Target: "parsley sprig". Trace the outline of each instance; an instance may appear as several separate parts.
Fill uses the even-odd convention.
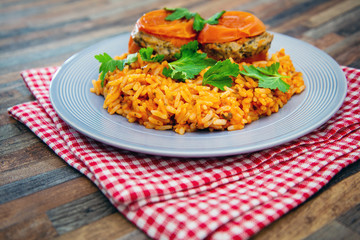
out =
[[[219,88],[219,89],[224,90],[224,86],[231,87],[232,85],[232,79],[230,76],[236,77],[239,73],[239,68],[237,64],[232,62],[228,59],[224,61],[219,61],[205,72],[202,83],[204,85],[209,84]]]
[[[244,70],[240,71],[238,65],[232,62],[228,59],[224,61],[215,61],[214,59],[208,58],[206,54],[198,52],[198,43],[196,40],[186,44],[181,47],[180,53],[174,55],[177,60],[168,63],[168,68],[164,68],[162,72],[164,76],[177,80],[182,81],[195,78],[204,68],[211,67],[204,73],[202,85],[207,85],[208,84],[223,90],[224,90],[226,86],[231,87],[233,81],[231,77],[236,77],[240,74],[256,79],[258,79],[258,86],[263,88],[278,89],[283,92],[287,92],[290,86],[281,78],[290,78],[287,76],[281,75],[278,71],[280,64],[279,62],[274,63],[270,66],[264,67],[256,67],[253,65],[243,65]],[[126,59],[120,60],[115,60],[106,53],[105,53],[94,56],[101,64],[99,68],[101,83],[103,88],[105,76],[108,72],[112,72],[117,68],[122,71],[126,64],[130,64],[137,61],[137,53],[129,54]],[[165,55],[153,55],[153,49],[149,47],[140,49],[139,54],[143,61],[152,62],[161,62]]]
[[[165,19],[171,21],[180,19],[185,17],[188,20],[192,18],[197,14],[195,13],[193,13],[188,10],[189,9],[183,8],[163,8],[167,11],[169,11],[174,12],[165,18]]]
[[[143,61],[152,62],[160,62],[164,59],[164,55],[160,54],[158,54],[154,56],[152,55],[153,53],[153,48],[149,47],[145,48],[141,48],[139,51],[140,56]]]
[[[258,86],[264,88],[276,89],[276,88],[283,92],[287,92],[291,86],[281,79],[284,78],[289,78],[289,76],[284,76],[280,74],[279,74],[278,70],[280,66],[280,62],[275,62],[277,63],[274,63],[270,66],[262,68],[263,67],[256,67],[252,65],[246,66],[248,65],[244,65],[244,70],[240,71],[240,74],[254,78],[259,80]]]
[[[177,60],[168,63],[168,68],[164,68],[162,72],[164,76],[169,77],[173,79],[184,81],[187,79],[193,79],[197,75],[204,69],[215,64],[216,62],[214,59],[208,58],[206,53],[201,53],[197,52],[198,48],[198,43],[196,40],[182,46],[179,53],[174,55]]]
[[[206,20],[203,18],[197,13],[193,13],[188,10],[189,9],[183,8],[165,8],[165,10],[173,12],[173,13],[169,15],[164,19],[171,21],[172,21],[180,19],[185,18],[188,20],[192,18],[194,18],[193,29],[196,31],[201,31],[204,27],[206,23],[207,23],[211,25],[218,24],[219,17],[220,18],[225,12],[224,10],[215,14]]]
[[[130,64],[136,61],[137,61],[137,53],[131,54],[128,55],[126,59],[120,60],[116,60],[112,58],[109,54],[105,53],[102,54],[96,55],[95,56],[95,57],[101,64],[99,68],[100,77],[101,81],[101,85],[103,88],[104,84],[104,81],[105,77],[108,72],[113,72],[117,67],[120,71],[123,70],[126,64]]]

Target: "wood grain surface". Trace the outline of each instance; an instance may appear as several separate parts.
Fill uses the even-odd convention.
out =
[[[185,7],[204,16],[208,17],[221,10],[238,10],[252,12],[265,22],[269,30],[289,35],[309,43],[325,51],[341,65],[360,68],[360,0],[236,0],[179,0],[175,1],[153,0],[136,1],[114,0],[101,1],[93,0],[0,0],[0,7],[0,205],[0,239],[96,239],[141,240],[149,238],[122,216],[116,210],[95,186],[85,177],[67,165],[26,127],[7,115],[7,108],[20,103],[34,100],[18,73],[24,69],[49,66],[58,66],[75,53],[102,40],[131,30],[136,20],[145,12],[164,7]],[[359,161],[344,169],[332,179],[330,183],[309,200],[255,235],[254,239],[360,239],[360,166]]]

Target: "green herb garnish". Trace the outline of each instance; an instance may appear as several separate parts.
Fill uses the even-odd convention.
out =
[[[190,19],[194,17],[196,13],[193,13],[188,10],[189,9],[183,8],[163,8],[167,11],[169,11],[173,12],[173,13],[169,15],[164,19],[171,21],[180,19],[185,17],[185,18],[189,20]]]
[[[206,53],[197,53],[198,47],[198,43],[196,40],[182,46],[179,53],[174,56],[178,59],[168,63],[168,68],[164,68],[162,72],[164,76],[169,77],[173,79],[184,81],[187,79],[193,79],[197,75],[204,69],[209,66],[213,65],[217,62],[213,59],[207,58]]]
[[[160,62],[164,59],[164,55],[160,54],[158,55],[152,56],[153,50],[153,48],[149,47],[147,48],[141,48],[139,51],[141,58],[143,61],[152,62]]]
[[[283,92],[287,92],[291,86],[281,79],[290,77],[279,74],[278,70],[280,66],[279,62],[274,63],[268,67],[256,67],[253,65],[243,65],[244,70],[240,71],[237,64],[232,62],[228,59],[224,61],[217,61],[207,57],[206,53],[201,53],[197,52],[198,48],[198,43],[196,40],[186,44],[181,47],[180,52],[175,54],[174,56],[177,60],[168,63],[168,68],[164,68],[162,72],[164,76],[177,80],[184,81],[187,79],[192,79],[204,69],[210,66],[210,68],[204,73],[202,85],[208,84],[223,90],[225,86],[231,87],[232,83],[232,77],[236,77],[240,74],[259,80],[258,85],[259,87],[272,89],[278,89]],[[104,85],[104,80],[107,73],[112,72],[117,68],[122,71],[127,63],[129,65],[137,60],[137,53],[129,54],[126,59],[120,60],[116,60],[106,53],[105,53],[94,56],[101,63],[99,70],[102,88]],[[139,52],[142,60],[150,62],[160,62],[164,59],[164,55],[153,55],[153,49],[149,47],[147,48],[142,48]]]
[[[250,66],[244,65],[244,70],[239,72],[243,75],[258,79],[259,81],[258,86],[263,88],[276,89],[276,88],[283,92],[287,92],[288,91],[290,86],[286,82],[281,79],[284,78],[289,78],[289,76],[284,76],[280,74],[279,74],[278,70],[280,66],[280,62],[276,62],[271,65],[272,66],[262,68],[251,65]]]
[[[222,90],[224,90],[224,86],[231,87],[232,85],[232,79],[230,76],[236,77],[239,73],[240,72],[239,67],[236,63],[232,63],[229,59],[226,60],[221,62],[221,61],[218,62],[213,66],[207,70],[203,77],[202,85],[203,84],[204,85],[209,84],[213,86],[217,87]]]
[[[224,10],[215,14],[208,19],[206,20],[201,17],[198,13],[193,13],[188,10],[189,9],[183,8],[165,8],[165,10],[174,12],[165,18],[165,20],[173,21],[176,20],[183,18],[189,19],[194,18],[193,29],[196,31],[201,31],[204,27],[206,23],[210,24],[211,25],[218,24],[218,20],[225,12]]]
[[[120,60],[116,60],[106,53],[102,53],[104,54],[95,55],[95,57],[101,64],[99,68],[100,77],[101,81],[101,85],[103,88],[104,84],[104,81],[105,77],[108,72],[113,72],[117,67],[120,71],[123,70],[126,64],[130,64],[136,61],[137,59],[137,53],[131,54],[128,55],[126,59]]]
[[[213,15],[213,16],[206,20],[202,18],[199,14],[197,14],[194,16],[194,20],[193,29],[196,31],[201,31],[204,27],[206,23],[211,25],[215,25],[218,24],[218,20],[225,12],[226,11],[222,11]]]

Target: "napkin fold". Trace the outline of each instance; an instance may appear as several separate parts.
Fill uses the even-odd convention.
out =
[[[49,84],[58,67],[23,70],[21,74],[27,86],[35,97],[36,101],[19,104],[8,109],[9,114],[27,126],[59,156],[94,182],[118,210],[151,238],[162,239],[247,239],[307,199],[321,188],[337,173],[343,168],[359,159],[360,153],[360,95],[357,91],[360,87],[360,70],[347,67],[342,67],[348,81],[348,92],[343,105],[330,120],[314,131],[300,138],[285,144],[258,152],[227,157],[189,159],[154,156],[122,150],[100,143],[81,134],[62,121],[52,107],[49,97]]]

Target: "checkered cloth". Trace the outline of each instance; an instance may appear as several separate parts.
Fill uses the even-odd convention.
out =
[[[37,100],[9,108],[9,114],[26,125],[67,163],[91,179],[118,210],[149,236],[156,239],[246,239],[303,202],[325,185],[331,178],[343,168],[359,159],[360,153],[360,93],[360,70],[343,67],[348,83],[348,92],[343,106],[328,122],[309,134],[291,142],[277,147],[253,153],[221,158],[187,159],[153,156],[126,151],[102,144],[80,134],[60,119],[54,110],[49,99],[49,83],[57,67],[26,70],[21,73],[27,86]]]

